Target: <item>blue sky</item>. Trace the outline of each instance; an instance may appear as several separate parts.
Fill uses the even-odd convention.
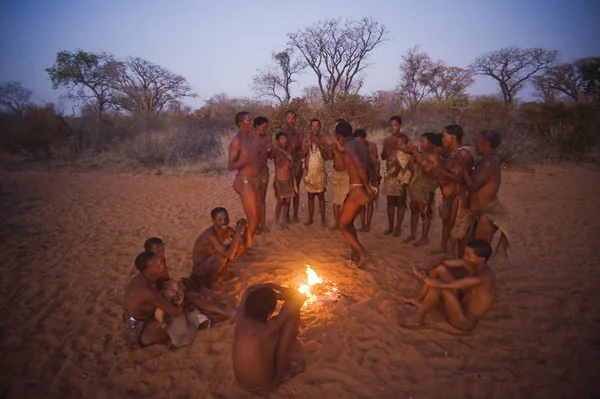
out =
[[[559,50],[563,60],[568,61],[587,56],[600,56],[600,1],[591,0],[451,1],[431,0],[415,1],[393,0],[345,1],[331,0],[291,2],[264,0],[250,2],[228,0],[214,1],[94,0],[5,1],[0,2],[0,81],[17,80],[34,90],[36,101],[59,101],[60,92],[53,90],[44,69],[52,65],[58,51],[81,49],[93,52],[105,51],[120,57],[137,56],[159,64],[188,78],[200,97],[187,103],[196,108],[214,94],[225,93],[231,96],[252,96],[250,85],[256,70],[269,63],[271,51],[285,48],[287,40],[286,34],[306,27],[320,20],[337,17],[348,18],[372,17],[388,27],[390,41],[372,53],[363,93],[396,88],[398,81],[398,66],[402,54],[409,48],[418,45],[435,59],[442,59],[449,65],[465,67],[478,55],[504,46],[539,47]],[[471,90],[472,94],[494,93],[498,90],[492,80],[480,78]],[[308,70],[300,80],[300,85],[311,85],[316,82]],[[302,94],[298,86],[293,94]]]

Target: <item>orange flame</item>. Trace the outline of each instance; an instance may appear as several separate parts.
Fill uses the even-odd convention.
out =
[[[309,304],[313,302],[317,299],[316,296],[311,293],[311,289],[314,285],[323,283],[323,279],[319,276],[317,274],[314,270],[311,269],[309,265],[306,265],[307,283],[306,285],[301,285],[298,290],[302,294],[304,294],[307,298],[305,304]]]

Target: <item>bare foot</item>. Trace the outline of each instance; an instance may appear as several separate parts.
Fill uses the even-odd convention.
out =
[[[401,229],[395,229],[393,233],[393,236],[396,237],[400,237],[401,235]]]
[[[261,235],[263,232],[263,230],[259,228],[255,233],[255,235]]]
[[[366,225],[364,228],[363,232],[369,232],[370,230],[370,225]]]
[[[326,221],[324,220],[322,220],[321,223],[321,227],[326,228],[328,227],[328,225]]]
[[[313,224],[313,221],[312,220],[308,220],[308,221],[304,223],[304,226],[309,226]]]
[[[298,216],[296,214],[293,218],[293,223],[299,223],[300,221]]]
[[[420,308],[421,304],[421,301],[419,301],[418,297],[411,298],[407,298],[401,297],[401,300],[405,303],[410,304],[418,308]]]
[[[287,224],[283,222],[282,222],[277,225],[280,230],[289,230],[289,228]]]
[[[413,242],[413,246],[417,247],[425,245],[427,245],[429,242],[427,238],[423,238],[418,241],[414,243]]]
[[[289,364],[287,372],[284,375],[281,380],[281,382],[284,382],[295,376],[304,372],[305,368],[304,364],[296,361],[293,361]]]
[[[356,264],[357,267],[364,270],[375,270],[372,262],[371,255],[367,253],[365,253],[361,256],[360,256]]]
[[[409,326],[407,327],[414,326],[421,326],[423,321],[420,317],[416,315],[414,315],[410,316],[404,317],[398,320],[400,325],[403,326]]]
[[[338,230],[338,226],[334,224],[334,225],[330,227],[330,230],[333,231]]]
[[[407,237],[403,240],[405,242],[403,243],[408,243],[416,239],[417,238],[412,235],[411,235]]]
[[[362,225],[356,230],[360,232],[364,232],[365,230],[365,225]]]
[[[288,225],[289,224],[291,223],[291,219],[289,215],[287,215],[285,219],[285,221]]]
[[[384,231],[383,234],[386,235],[390,235],[394,230],[390,228],[390,229]]]
[[[270,229],[269,229],[265,227],[263,227],[262,230],[263,233],[270,233]]]

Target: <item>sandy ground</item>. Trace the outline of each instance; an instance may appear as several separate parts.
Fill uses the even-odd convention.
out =
[[[238,296],[247,285],[262,282],[285,282],[302,274],[306,263],[353,294],[353,301],[346,299],[331,307],[305,309],[300,337],[307,351],[307,372],[282,385],[273,397],[322,398],[587,398],[600,396],[600,325],[599,296],[600,172],[578,166],[536,166],[533,171],[506,171],[500,197],[510,211],[514,239],[509,264],[495,267],[501,291],[496,303],[470,336],[452,335],[439,311],[433,311],[420,330],[401,329],[396,318],[415,310],[400,303],[399,296],[415,294],[420,286],[408,267],[411,262],[422,266],[433,258],[396,238],[384,236],[385,199],[378,204],[373,231],[360,237],[379,261],[379,269],[371,273],[347,268],[341,257],[350,253],[338,232],[295,224],[291,230],[260,236],[256,241],[263,254],[231,264],[232,278],[224,283],[218,297]],[[234,324],[220,324],[199,335],[192,346],[172,351],[161,345],[130,352],[121,340],[121,308],[125,285],[136,274],[132,262],[147,237],[160,235],[167,243],[167,258],[171,273],[181,275],[190,270],[191,247],[198,233],[210,224],[209,211],[214,206],[227,206],[233,220],[242,216],[241,206],[231,187],[231,178],[195,178],[119,175],[102,172],[85,173],[17,172],[2,174],[0,278],[1,348],[0,397],[16,398],[71,397],[241,398],[252,397],[237,387],[230,362]],[[430,249],[437,246],[441,221],[436,218],[432,229]],[[268,189],[268,224],[272,224],[273,197]],[[306,200],[303,194],[301,216],[306,216]]]

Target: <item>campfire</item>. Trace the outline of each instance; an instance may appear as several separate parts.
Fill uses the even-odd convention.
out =
[[[334,282],[330,281],[331,280],[326,281],[321,277],[308,265],[306,265],[307,284],[302,284],[298,289],[299,292],[307,297],[305,304],[305,306],[315,303],[322,304],[337,302],[342,294]]]

